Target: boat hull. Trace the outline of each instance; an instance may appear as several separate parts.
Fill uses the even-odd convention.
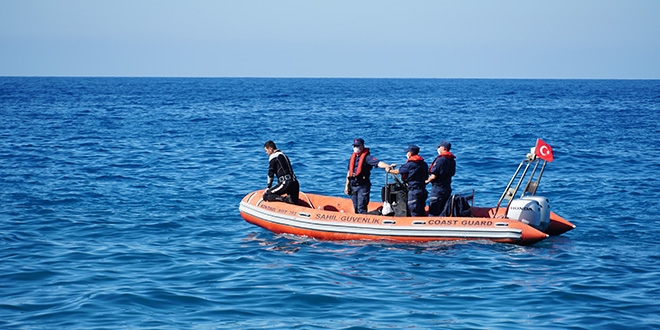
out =
[[[400,217],[364,214],[354,214],[351,199],[301,193],[300,205],[296,205],[279,202],[268,202],[262,200],[263,189],[248,194],[242,200],[239,207],[240,214],[248,222],[279,234],[290,234],[310,237],[321,240],[381,240],[399,242],[423,242],[453,240],[488,240],[496,242],[530,245],[547,238],[549,235],[519,221],[495,217],[487,213],[493,209],[475,208],[476,212],[486,216],[464,217]],[[374,209],[382,203],[371,202],[368,209]]]

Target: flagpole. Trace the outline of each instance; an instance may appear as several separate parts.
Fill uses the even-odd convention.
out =
[[[540,170],[538,178],[536,183],[536,187],[533,192],[532,195],[533,197],[536,193],[536,188],[538,188],[538,184],[539,186],[543,174],[546,166],[548,162],[545,159],[544,161],[541,170]]]

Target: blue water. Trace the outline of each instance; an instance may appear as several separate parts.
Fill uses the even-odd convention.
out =
[[[643,329],[660,328],[660,175],[660,81],[558,80],[279,79],[70,78],[0,77],[0,328],[7,329]],[[454,191],[476,190],[476,205],[494,206],[520,162],[539,137],[554,147],[555,160],[548,164],[537,194],[549,197],[553,210],[578,226],[575,230],[528,247],[486,242],[448,242],[417,245],[359,242],[326,242],[273,234],[243,221],[238,212],[239,200],[248,192],[265,187],[267,162],[262,143],[271,138],[291,158],[303,191],[341,196],[348,157],[354,137],[363,137],[375,156],[390,163],[403,163],[408,143],[420,145],[421,155],[431,161],[439,140],[451,140],[458,165]],[[379,169],[372,177],[375,187],[384,184],[385,174]]]

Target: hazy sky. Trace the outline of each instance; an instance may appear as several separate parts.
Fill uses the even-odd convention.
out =
[[[458,78],[577,78],[660,79],[660,0],[399,0],[231,0],[0,0],[0,76],[146,76],[209,77],[383,77]]]

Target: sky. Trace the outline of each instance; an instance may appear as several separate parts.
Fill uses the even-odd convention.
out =
[[[237,77],[337,77],[360,78],[516,78],[585,79],[660,79],[660,0],[285,0],[0,0],[0,76]]]

